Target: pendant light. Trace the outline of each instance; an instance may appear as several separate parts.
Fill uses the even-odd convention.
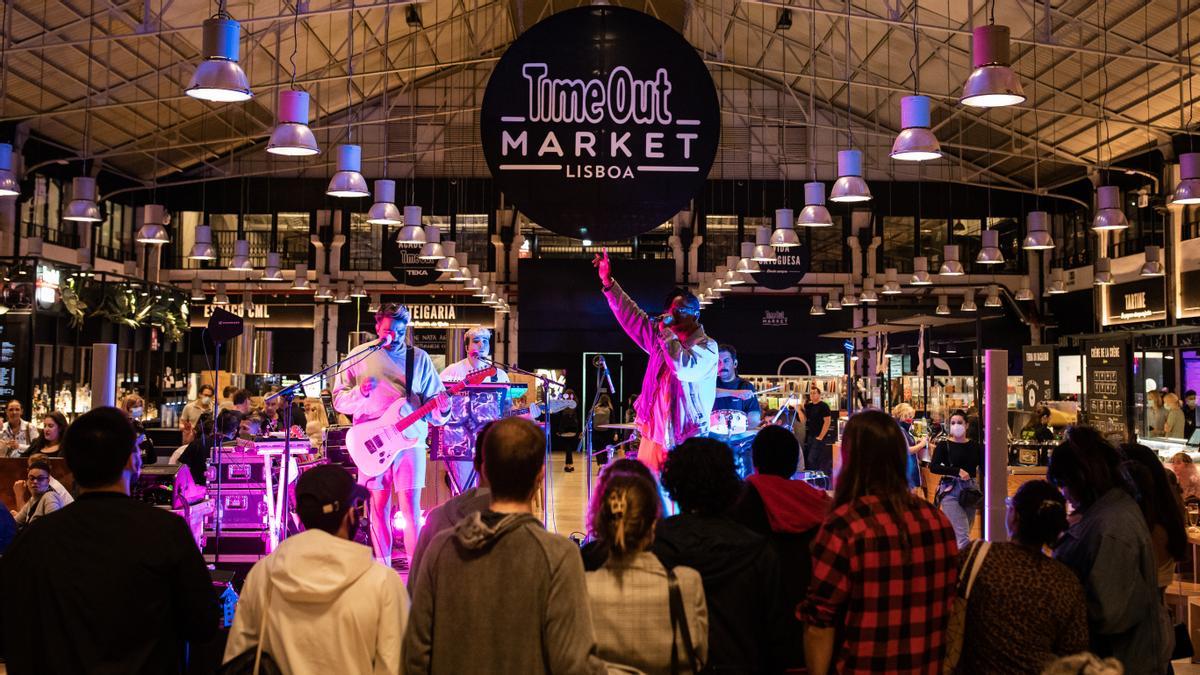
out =
[[[768,263],[773,262],[776,258],[776,252],[771,244],[772,234],[771,228],[764,226],[757,226],[755,232],[755,243],[753,249],[752,261],[759,263]],[[779,223],[779,217],[777,213],[776,222]],[[790,221],[790,214],[787,219]]]
[[[282,156],[297,157],[318,155],[320,150],[314,135],[308,125],[309,119],[309,95],[305,91],[294,89],[285,89],[278,93],[278,122],[271,135],[266,150],[269,153]]]
[[[754,274],[761,271],[759,264],[754,258],[755,242],[747,242],[740,243],[740,250],[741,256],[737,264],[737,271],[744,274]]]
[[[261,280],[270,282],[283,281],[281,266],[281,255],[277,252],[268,252],[266,255],[266,262],[263,274]]]
[[[960,308],[962,312],[977,312],[977,306],[974,299],[974,289],[967,289],[963,295],[963,302]]]
[[[825,316],[825,309],[822,301],[822,297],[818,295],[814,295],[812,298],[812,306],[809,312],[810,316]]]
[[[189,259],[198,261],[215,260],[217,257],[215,248],[212,243],[212,235],[211,228],[206,225],[201,225],[196,227],[194,234],[194,242],[188,257]]]
[[[858,299],[862,303],[877,303],[879,300],[875,287],[875,282],[873,277],[867,276],[862,280],[862,289]]]
[[[1054,243],[1048,227],[1049,219],[1048,213],[1043,211],[1031,211],[1027,216],[1027,233],[1022,246],[1026,250],[1050,250],[1054,248]]]
[[[185,93],[194,98],[215,102],[238,102],[251,99],[252,94],[246,75],[238,63],[239,53],[240,24],[224,11],[225,2],[221,2],[220,7],[216,15],[204,21],[202,30],[203,38],[202,54],[204,59],[198,66]]]
[[[840,299],[840,290],[836,289],[831,289],[829,292],[829,298],[826,306],[826,310],[831,311],[839,311],[843,308]]]
[[[404,207],[403,211],[404,225],[401,229],[397,239],[398,246],[405,248],[423,247],[426,242],[424,230],[422,226],[422,210],[420,206],[409,205]]]
[[[467,265],[469,273],[464,283],[464,288],[468,290],[476,290],[480,288],[482,281],[480,277],[479,264],[471,264]]]
[[[466,282],[470,277],[470,270],[468,266],[468,254],[464,252],[456,252],[455,256],[458,268],[456,271],[452,271],[451,281]]]
[[[1026,100],[1020,81],[1010,66],[1009,31],[1008,26],[990,24],[974,28],[972,43],[972,63],[974,69],[964,85],[961,103],[966,106],[986,108],[1018,105]]]
[[[1113,284],[1113,276],[1111,270],[1111,260],[1108,258],[1099,258],[1094,262],[1093,277],[1093,285],[1102,286]]]
[[[431,224],[424,227],[424,233],[425,243],[418,254],[418,258],[422,260],[441,260],[444,256],[444,251],[440,242],[440,229],[435,225]]]
[[[944,253],[943,262],[938,273],[945,276],[961,276],[965,274],[964,268],[959,260],[959,245],[945,245],[943,249]]]
[[[855,296],[854,287],[852,284],[848,283],[844,285],[843,296],[841,303],[842,307],[854,307],[859,305],[859,299]]]
[[[885,295],[899,295],[903,293],[898,280],[898,272],[897,268],[887,268],[885,271],[885,282],[882,288],[881,293]]]
[[[7,143],[0,143],[0,196],[18,196],[20,192],[19,184],[13,171],[13,149],[11,144]]]
[[[456,242],[453,240],[447,240],[441,244],[444,256],[436,261],[435,270],[440,273],[453,273],[457,271],[459,267],[456,257]]]
[[[712,281],[711,292],[715,294],[715,298],[730,291],[730,289],[725,285],[724,281],[721,277],[723,273],[720,265],[718,266],[714,272]]]
[[[1180,182],[1176,185],[1173,195],[1172,203],[1187,205],[1200,204],[1200,153],[1189,152],[1180,154],[1179,158],[1180,174]]]
[[[1102,186],[1097,189],[1096,195],[1097,203],[1097,211],[1091,228],[1095,231],[1114,231],[1127,229],[1129,224],[1121,205],[1120,189],[1116,186]]]
[[[1165,275],[1165,270],[1160,258],[1161,250],[1159,246],[1153,245],[1146,245],[1144,253],[1145,257],[1145,261],[1140,270],[1140,276],[1145,277],[1158,277]]]
[[[863,159],[860,150],[840,150],[837,156],[838,172],[839,176],[831,189],[829,201],[840,203],[853,203],[869,201],[873,198],[870,190],[862,176],[863,172],[862,167]]]
[[[62,219],[70,221],[83,222],[101,222],[99,208],[96,202],[97,196],[95,178],[80,176],[72,179],[72,198],[64,212]]]
[[[478,285],[473,287],[473,296],[477,298],[486,298],[491,291],[490,284],[492,276],[491,273],[481,273],[478,277]]]
[[[365,287],[365,280],[362,274],[360,274],[355,278],[355,282],[350,293],[350,298],[364,298],[369,297]]]
[[[353,144],[342,144],[337,147],[337,171],[331,179],[326,191],[327,195],[339,198],[358,198],[370,196],[366,181],[361,172],[361,147]]]
[[[366,221],[371,224],[392,225],[404,223],[401,214],[395,203],[395,181],[380,178],[374,182],[375,192],[375,202],[368,211]]]
[[[931,128],[931,103],[928,97],[921,95],[912,95],[901,98],[901,122],[902,128],[894,142],[890,155],[892,159],[903,161],[927,161],[937,159],[942,156],[939,143]]]
[[[314,299],[327,300],[333,299],[333,294],[330,285],[330,277],[326,274],[320,274],[318,280],[318,286],[314,295]]]
[[[191,286],[190,300],[193,302],[201,302],[205,300],[205,296],[201,279],[197,277],[192,279]]]
[[[335,295],[333,301],[337,304],[347,304],[351,302],[350,291],[350,285],[348,280],[342,279],[337,282]]]
[[[250,260],[250,245],[248,240],[244,239],[239,239],[234,242],[234,254],[229,266],[229,270],[234,271],[253,271],[253,266]]]
[[[909,283],[914,286],[932,285],[932,280],[929,273],[928,264],[928,258],[924,256],[919,256],[914,258],[914,271]]]
[[[1004,264],[1004,258],[1003,254],[999,247],[999,232],[991,228],[983,230],[981,234],[981,248],[975,260],[976,264],[991,265]]]
[[[804,184],[805,206],[801,211],[797,221],[797,226],[804,227],[831,227],[833,223],[830,213],[825,205],[825,190],[823,182],[813,181]]]
[[[382,294],[372,294],[370,298],[367,312],[374,313],[380,311],[382,304]]]
[[[952,314],[948,302],[947,295],[938,295],[938,303],[935,310],[935,314],[941,316],[946,316]]]
[[[775,228],[771,235],[769,242],[772,247],[779,248],[789,248],[799,246],[800,242],[798,236],[793,227],[793,211],[789,208],[781,208],[775,210]]]
[[[1028,277],[1023,277],[1021,280],[1021,285],[1014,297],[1016,301],[1027,302],[1032,301],[1035,299],[1032,291],[1030,287],[1030,283]]]
[[[143,207],[143,224],[136,234],[136,241],[139,243],[158,246],[167,243],[169,239],[165,226],[170,220],[162,205],[148,204]]]
[[[1047,294],[1054,295],[1064,294],[1068,291],[1065,286],[1065,274],[1063,268],[1051,268],[1051,282],[1047,290]]]
[[[991,285],[985,298],[984,307],[987,308],[1000,308],[1002,304],[999,294],[999,288],[995,285]]]
[[[308,272],[308,267],[306,263],[297,263],[295,267],[294,279],[292,288],[298,290],[307,290],[309,287]]]
[[[229,304],[230,300],[226,291],[226,284],[220,281],[216,286],[216,290],[212,304],[220,306]]]
[[[726,270],[724,278],[727,286],[743,285],[747,283],[747,279],[736,270],[739,260],[737,256],[726,256]]]

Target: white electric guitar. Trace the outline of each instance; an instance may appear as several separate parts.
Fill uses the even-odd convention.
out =
[[[371,477],[384,473],[398,454],[424,442],[428,432],[428,424],[423,418],[438,406],[438,398],[434,397],[407,415],[401,413],[407,399],[398,399],[379,417],[371,421],[356,422],[347,432],[345,442],[351,456],[361,473]],[[495,365],[468,374],[462,381],[452,385],[445,391],[446,395],[454,395],[469,385],[477,385],[496,373]]]

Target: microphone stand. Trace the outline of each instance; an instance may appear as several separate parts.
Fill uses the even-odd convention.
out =
[[[279,516],[282,520],[279,541],[281,542],[288,536],[289,522],[289,492],[290,466],[292,459],[290,448],[291,435],[292,407],[296,393],[308,383],[343,365],[347,367],[356,364],[383,347],[381,342],[359,353],[350,355],[329,365],[291,385],[286,387],[264,399],[266,402],[282,397],[284,408],[284,450],[281,462],[281,473],[280,488],[283,493]]]
[[[543,524],[549,526],[549,503],[552,485],[551,456],[552,437],[551,428],[551,414],[549,410],[550,390],[551,386],[563,389],[564,385],[553,380],[520,368],[513,364],[507,364],[479,355],[479,360],[510,372],[528,376],[538,381],[541,385],[544,405],[543,414],[545,419],[544,430],[544,443],[545,447],[543,493]]]

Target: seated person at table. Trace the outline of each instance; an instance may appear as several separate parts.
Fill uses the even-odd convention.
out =
[[[14,498],[16,506],[15,512],[21,511],[30,497],[28,481],[23,479],[15,482],[13,486]],[[62,483],[52,476],[48,479],[50,487],[58,496],[64,506],[68,505],[75,501],[73,497]],[[38,453],[30,456],[27,462],[29,466],[38,461],[45,462],[50,458],[46,455]]]
[[[27,475],[27,484],[31,497],[18,512],[13,510],[12,514],[18,527],[23,530],[39,518],[60,509],[64,506],[61,498],[50,486],[50,470],[49,463],[44,460],[36,460],[29,463]]]
[[[24,455],[28,456],[39,453],[53,456],[57,456],[61,439],[68,426],[68,422],[63,414],[57,411],[52,411],[45,414],[42,418],[42,428],[40,433],[27,448]]]

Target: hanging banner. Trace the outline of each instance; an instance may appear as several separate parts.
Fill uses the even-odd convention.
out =
[[[600,241],[626,238],[649,231],[686,207],[705,181],[716,154],[720,133],[720,109],[712,76],[694,48],[679,32],[648,14],[615,6],[593,5],[560,11],[530,28],[512,44],[494,68],[480,110],[481,143],[492,175],[503,194],[536,223],[562,235]]]
[[[1023,349],[1023,367],[1022,371],[1025,409],[1032,410],[1039,404],[1048,401],[1055,400],[1057,361],[1055,357],[1055,348],[1050,345],[1038,345],[1034,346],[1026,345]]]
[[[774,290],[784,290],[796,287],[802,280],[809,269],[810,259],[808,248],[802,246],[778,250],[774,262],[759,262],[760,271],[752,276],[758,286]]]

